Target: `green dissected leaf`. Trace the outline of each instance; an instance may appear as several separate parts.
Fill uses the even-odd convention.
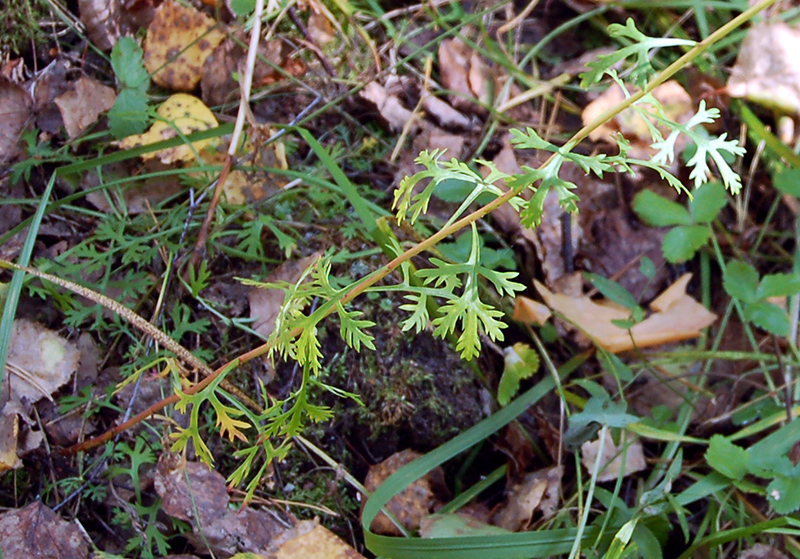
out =
[[[557,146],[541,138],[532,127],[527,127],[524,133],[517,129],[511,129],[510,132],[512,137],[511,142],[512,146],[519,149],[538,149],[553,152],[557,152],[558,150]]]
[[[726,291],[729,295],[744,302],[757,301],[758,275],[755,269],[750,264],[737,260],[728,263],[724,276],[723,284]]]
[[[520,381],[530,377],[538,370],[540,362],[538,352],[526,344],[522,343],[517,343],[510,347],[504,349],[505,361],[504,370],[498,388],[497,397],[499,405],[504,406],[509,403],[517,393],[519,389]]]
[[[359,352],[362,344],[371,350],[375,351],[374,337],[364,330],[375,326],[374,322],[368,320],[358,319],[363,313],[358,310],[348,311],[338,302],[336,308],[340,321],[340,332],[341,336],[349,346]]]
[[[727,438],[721,435],[713,435],[709,441],[709,445],[705,455],[705,459],[710,466],[727,477],[738,481],[743,479],[747,471],[748,454],[745,449],[734,444]]]
[[[757,289],[756,296],[760,299],[765,299],[771,297],[785,297],[794,295],[800,292],[800,274],[796,273],[787,273],[785,274],[771,274],[763,277]]]
[[[712,181],[698,189],[693,194],[693,198],[689,203],[689,212],[694,223],[701,224],[710,222],[715,219],[720,210],[727,204],[727,197],[726,192],[722,184],[717,181]]]
[[[400,309],[412,313],[403,323],[402,328],[404,332],[413,328],[416,333],[422,332],[427,326],[430,320],[427,308],[427,296],[424,294],[418,294],[410,293],[405,295],[405,298],[412,302],[400,306]]]
[[[792,168],[783,168],[773,174],[773,186],[782,193],[790,195],[800,199],[800,169]]]
[[[694,45],[694,41],[666,38],[652,38],[645,35],[636,29],[633,19],[628,18],[625,26],[618,24],[609,25],[609,34],[613,37],[622,37],[630,40],[635,43],[622,48],[610,54],[597,57],[595,61],[588,64],[590,70],[581,74],[581,87],[585,88],[599,81],[605,73],[612,70],[614,66],[631,56],[637,57],[634,73],[634,80],[640,84],[644,82],[648,73],[653,71],[648,54],[651,49],[685,45]]]
[[[119,94],[113,106],[108,114],[110,131],[117,140],[132,135],[142,133],[147,127],[149,123],[148,106],[148,99],[146,94],[139,90],[129,89],[123,89]]]
[[[666,260],[672,263],[684,262],[692,258],[700,248],[706,245],[710,237],[711,233],[707,225],[690,225],[688,226],[679,226],[672,229],[665,235],[662,246],[662,251]]]
[[[127,88],[137,90],[144,92],[149,88],[150,80],[150,76],[144,66],[143,57],[143,52],[136,40],[129,36],[122,36],[115,44],[112,50],[111,57],[111,63],[116,77],[122,88]]]
[[[631,293],[626,289],[616,282],[593,273],[584,272],[584,277],[588,279],[597,290],[606,298],[630,310],[633,310],[638,307],[638,303]]]
[[[677,225],[692,225],[693,222],[688,211],[681,205],[665,198],[649,190],[643,190],[634,197],[632,204],[632,208],[639,218],[649,225],[656,227],[663,227]]]
[[[767,301],[757,301],[746,303],[744,310],[745,318],[753,323],[760,328],[779,336],[788,336],[791,329],[789,318],[785,310]]]
[[[775,479],[768,485],[766,490],[768,501],[777,514],[788,514],[800,509],[800,473],[796,468],[792,477],[780,476]]]

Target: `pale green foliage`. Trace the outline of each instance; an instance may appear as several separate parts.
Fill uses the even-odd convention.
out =
[[[666,38],[653,38],[645,35],[636,29],[633,19],[628,18],[625,26],[618,24],[611,24],[608,29],[611,37],[619,37],[633,41],[633,43],[610,54],[598,56],[596,60],[588,64],[591,70],[581,74],[581,86],[586,87],[599,81],[608,70],[632,56],[636,56],[636,63],[632,70],[633,81],[641,85],[653,71],[648,54],[653,49],[684,45],[693,46],[696,42],[689,40]]]

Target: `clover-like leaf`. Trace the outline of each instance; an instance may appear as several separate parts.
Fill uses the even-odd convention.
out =
[[[787,312],[776,305],[766,301],[756,301],[745,304],[744,310],[745,318],[753,323],[758,327],[779,336],[788,336],[791,330],[791,326]]]
[[[649,225],[656,227],[663,227],[677,225],[692,225],[693,222],[689,213],[682,205],[661,196],[649,190],[643,190],[634,197],[632,204],[632,208],[639,218]]]
[[[728,294],[737,299],[744,302],[749,302],[757,300],[758,274],[754,268],[745,262],[736,260],[728,263],[724,274],[723,285]]]
[[[689,225],[676,227],[671,230],[665,235],[662,246],[662,251],[666,260],[672,263],[677,263],[684,262],[692,258],[699,249],[706,245],[711,235],[711,231],[707,225]]]
[[[794,295],[800,292],[800,273],[796,273],[775,274],[765,275],[762,279],[757,289],[756,294],[757,298],[762,299],[773,297],[785,297]]]
[[[689,212],[694,223],[697,224],[708,223],[714,220],[720,211],[728,203],[726,192],[722,184],[717,181],[712,181],[698,189],[693,193],[693,197],[689,202]]]

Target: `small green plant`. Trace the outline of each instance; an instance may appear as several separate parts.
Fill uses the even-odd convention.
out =
[[[150,84],[150,77],[144,66],[142,49],[132,37],[125,36],[120,38],[113,48],[111,58],[112,67],[117,78],[120,88],[116,101],[108,114],[110,130],[116,139],[143,132],[149,123],[147,90]]]
[[[757,326],[779,336],[789,336],[791,326],[787,312],[768,299],[772,298],[787,297],[800,293],[800,273],[770,274],[760,279],[756,270],[750,265],[740,260],[729,261],[725,270],[723,285],[729,295],[740,302],[745,320],[751,321]]]
[[[727,203],[727,197],[724,187],[718,182],[712,182],[695,192],[688,204],[688,210],[681,205],[663,197],[649,190],[643,190],[634,197],[632,208],[642,221],[654,227],[673,227],[664,238],[662,248],[665,259],[673,263],[684,262],[691,259],[702,247],[706,246],[712,234],[710,225]]]

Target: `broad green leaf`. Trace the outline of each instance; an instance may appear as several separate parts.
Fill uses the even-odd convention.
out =
[[[231,0],[229,4],[231,11],[238,17],[242,17],[246,16],[250,14],[254,11],[256,3],[255,0]]]
[[[512,346],[504,349],[504,370],[498,388],[497,397],[499,405],[504,406],[510,402],[516,395],[519,389],[520,381],[530,377],[539,369],[539,356],[537,352],[525,343],[517,343]]]
[[[641,220],[650,225],[656,227],[663,227],[677,225],[690,225],[693,223],[689,213],[683,206],[673,201],[667,199],[649,190],[643,190],[634,197],[632,205],[633,210]]]
[[[631,293],[621,285],[613,281],[593,273],[584,272],[584,275],[601,294],[608,299],[630,310],[633,310],[638,307],[638,303]]]
[[[758,275],[755,269],[750,265],[738,260],[735,260],[728,263],[724,276],[723,284],[726,291],[729,295],[744,302],[749,302],[757,300]]]
[[[117,140],[130,136],[140,134],[146,130],[149,124],[148,105],[148,98],[141,90],[131,89],[123,89],[117,97],[113,106],[108,114],[110,131]]]
[[[124,36],[119,39],[114,46],[111,56],[112,68],[122,88],[128,88],[144,92],[148,89],[150,82],[150,77],[144,66],[142,49],[132,37]]]
[[[600,349],[597,354],[598,359],[602,364],[604,369],[611,373],[615,378],[622,382],[628,382],[632,381],[634,377],[633,372],[617,355]]]
[[[672,229],[665,235],[662,246],[662,251],[666,260],[672,263],[684,262],[694,257],[697,251],[707,243],[711,233],[707,225],[691,225],[687,226],[679,226]]]
[[[800,475],[796,472],[792,477],[780,476],[773,480],[767,487],[767,495],[768,501],[777,514],[790,514],[800,508]]]
[[[707,223],[715,219],[720,210],[727,204],[727,194],[722,184],[717,181],[713,181],[696,190],[693,194],[693,198],[689,203],[689,212],[694,223],[698,224]]]
[[[785,274],[771,274],[763,277],[757,289],[756,296],[760,299],[765,299],[771,297],[783,297],[795,295],[800,291],[800,274],[796,273],[787,273]]]
[[[642,275],[651,280],[655,275],[656,269],[654,262],[649,257],[645,256],[641,258],[640,263],[639,270]]]
[[[800,169],[792,168],[784,168],[773,174],[773,186],[782,193],[790,195],[800,199]]]
[[[705,458],[708,464],[714,469],[729,478],[735,480],[742,480],[747,472],[746,466],[748,459],[747,451],[743,448],[736,445],[729,441],[726,437],[717,434],[711,437],[709,441],[709,446],[705,454]]]
[[[791,329],[789,318],[786,311],[775,305],[766,301],[754,301],[746,304],[744,310],[745,318],[750,321],[758,327],[779,336],[788,336]]]

